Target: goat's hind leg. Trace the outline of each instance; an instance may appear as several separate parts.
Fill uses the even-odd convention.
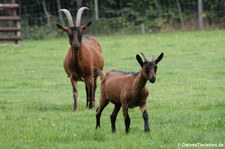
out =
[[[111,121],[111,124],[112,132],[116,132],[116,126],[115,122],[116,122],[117,115],[121,107],[121,104],[115,104],[114,109],[110,117]]]
[[[97,87],[97,78],[94,78],[94,84],[93,97],[92,107],[96,106],[95,105],[95,94]]]
[[[101,95],[100,100],[99,106],[96,111],[96,129],[99,128],[100,128],[100,120],[101,114],[105,107],[108,105],[109,101],[105,99],[105,96],[104,98],[101,94],[100,97]]]
[[[94,108],[95,104],[95,94],[97,87],[97,78],[99,75],[98,68],[94,67],[93,74],[94,72],[94,84],[93,97],[93,105],[92,105]]]
[[[91,106],[91,108],[95,106],[95,94],[97,87],[97,80],[96,79],[98,78],[94,78],[94,86],[93,90],[94,88],[93,92],[93,96],[90,102],[89,99],[88,89],[87,85],[85,85],[86,89],[86,98],[87,96],[86,101],[86,106],[87,108],[89,104],[89,109]]]
[[[89,109],[92,109],[94,105],[93,103],[94,101],[94,96],[93,98],[94,92],[94,79],[91,77],[90,77],[86,79],[85,82],[85,83],[87,87],[87,91],[88,99]]]
[[[89,101],[88,102],[89,98],[88,96],[89,96],[88,92],[88,88],[85,82],[85,86],[86,96],[86,109],[88,107]]]

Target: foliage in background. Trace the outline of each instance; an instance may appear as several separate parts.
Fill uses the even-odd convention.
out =
[[[95,13],[94,0],[88,0],[84,1],[80,0],[70,0],[66,1],[60,0],[18,0],[17,2],[21,5],[20,11],[22,18],[22,35],[24,39],[54,37],[60,35],[55,26],[55,24],[60,22],[59,17],[58,8],[66,8],[71,11],[74,18],[78,7],[81,6],[87,6],[91,9],[83,14],[86,21],[93,20],[92,26],[89,30],[90,33],[99,34],[116,34],[121,33],[130,34],[141,33],[141,25],[143,25],[146,33],[165,31],[184,30],[197,30],[197,0],[147,0],[106,0],[102,1],[98,0],[99,12],[99,20],[95,20]],[[204,28],[225,28],[225,1],[217,0],[203,0],[204,22]],[[3,0],[4,4],[7,0]],[[65,19],[64,22],[67,24]]]

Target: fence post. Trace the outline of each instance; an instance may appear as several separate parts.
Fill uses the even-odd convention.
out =
[[[198,27],[201,31],[202,30],[204,26],[203,25],[203,4],[202,0],[198,0]]]
[[[15,0],[11,0],[11,3],[1,3],[0,6],[3,10],[11,12],[10,15],[6,16],[0,16],[0,21],[3,22],[4,25],[0,27],[0,32],[4,32],[6,33],[5,36],[3,35],[0,36],[0,41],[15,41],[16,44],[18,44],[18,41],[21,40],[21,35],[20,33],[21,29],[20,20],[21,20],[20,16],[17,15],[17,10],[19,7]],[[7,23],[11,21],[13,25],[13,26],[9,23]],[[4,22],[7,22],[5,25]],[[12,34],[7,34],[10,33]]]
[[[143,22],[141,25],[141,32],[143,36],[145,33],[145,26]]]
[[[99,19],[99,15],[98,4],[98,0],[94,0],[95,10],[95,19],[98,20]]]

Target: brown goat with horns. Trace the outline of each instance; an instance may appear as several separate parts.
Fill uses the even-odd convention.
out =
[[[104,65],[104,61],[102,56],[102,52],[100,44],[97,42],[95,38],[91,37],[82,37],[82,32],[91,25],[91,21],[84,25],[80,26],[81,18],[82,14],[85,9],[89,9],[86,7],[82,7],[78,10],[76,18],[76,23],[74,26],[73,21],[73,20],[70,12],[66,9],[60,9],[59,12],[63,12],[66,16],[68,21],[69,27],[64,27],[58,24],[57,25],[58,28],[67,33],[69,39],[70,47],[66,56],[64,60],[64,69],[71,81],[73,91],[74,105],[74,111],[77,111],[77,100],[78,96],[77,87],[77,81],[84,81],[85,83],[87,100],[85,105],[90,108],[94,107],[95,99],[96,81],[97,77],[94,73],[94,68],[98,68],[98,69],[102,70]]]
[[[100,120],[101,114],[103,110],[108,104],[110,102],[114,103],[114,109],[110,117],[111,121],[111,127],[113,132],[117,131],[116,130],[116,126],[115,124],[117,115],[122,105],[123,114],[125,122],[125,130],[127,133],[129,132],[130,120],[128,113],[128,108],[133,108],[139,106],[140,110],[141,110],[144,121],[144,131],[146,132],[150,131],[148,120],[148,114],[147,112],[146,101],[149,93],[146,84],[148,79],[152,83],[156,82],[156,77],[157,65],[162,59],[164,54],[162,52],[157,59],[153,59],[151,62],[147,60],[143,53],[142,54],[144,58],[144,62],[139,55],[136,55],[136,59],[141,66],[141,70],[137,73],[129,72],[124,72],[112,70],[107,72],[105,76],[103,74],[99,69],[98,72],[102,78],[101,87],[101,91],[99,107],[97,108],[96,117],[96,128],[100,127]]]

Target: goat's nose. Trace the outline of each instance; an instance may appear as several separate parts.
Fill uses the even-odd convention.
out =
[[[154,78],[153,76],[150,80],[151,83],[154,83],[156,80],[155,76]]]
[[[77,44],[73,44],[73,49],[77,51],[79,49],[79,45]]]

